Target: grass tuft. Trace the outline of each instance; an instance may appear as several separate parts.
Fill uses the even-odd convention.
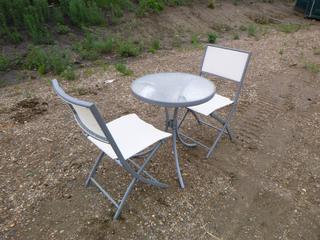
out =
[[[293,33],[297,31],[301,28],[301,25],[299,24],[287,23],[283,23],[285,24],[279,24],[278,26],[278,30],[285,33]]]
[[[213,44],[216,43],[218,36],[218,34],[214,32],[210,33],[208,33],[208,42]]]
[[[117,50],[118,54],[122,57],[134,57],[139,55],[140,53],[140,47],[136,44],[130,41],[121,41],[118,43]]]
[[[153,53],[153,54],[160,49],[161,45],[160,46],[160,42],[157,38],[156,40],[153,40],[149,49],[148,48],[148,52]]]
[[[257,25],[255,24],[249,24],[247,28],[247,33],[249,37],[256,37],[257,35],[257,30],[258,32]]]
[[[0,71],[5,71],[9,70],[9,58],[8,60],[5,56],[1,55],[0,56]]]
[[[320,72],[320,65],[315,63],[310,62],[306,62],[304,66],[305,68],[306,69],[312,73],[316,74]]]
[[[133,71],[126,66],[125,64],[119,63],[115,65],[116,70],[121,73],[125,76],[128,76],[133,74]]]

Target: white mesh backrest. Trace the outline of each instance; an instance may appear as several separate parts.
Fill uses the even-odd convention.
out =
[[[235,50],[226,49],[218,47],[212,46],[208,46],[206,52],[203,63],[201,71],[204,72],[222,77],[228,79],[238,82],[240,82],[242,78],[246,65],[249,54],[244,52],[240,52]]]
[[[80,125],[82,124],[89,130],[95,134],[100,136],[104,138],[106,137],[98,123],[92,112],[89,108],[73,104],[71,104],[73,108],[76,112],[79,119],[81,123]]]

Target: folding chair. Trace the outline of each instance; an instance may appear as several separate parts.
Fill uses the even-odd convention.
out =
[[[164,140],[172,135],[166,132],[161,131],[140,119],[136,114],[129,114],[116,119],[110,122],[105,123],[97,108],[94,103],[80,100],[67,95],[59,85],[57,80],[52,80],[52,84],[55,91],[60,98],[69,105],[78,124],[87,138],[101,150],[99,155],[94,164],[85,183],[86,187],[91,183],[95,185],[102,193],[117,209],[113,219],[118,219],[125,202],[137,181],[163,188],[168,187],[167,185],[160,182],[156,179],[144,169],[155,154]],[[118,202],[98,183],[94,177],[102,158],[106,155],[127,171],[133,178],[128,187],[122,199]],[[134,159],[139,156],[144,156],[144,161],[140,166]]]
[[[218,132],[212,146],[208,146],[199,141],[188,136],[182,133],[179,133],[181,136],[194,142],[195,143],[208,149],[207,158],[210,156],[217,145],[223,134],[227,134],[232,142],[233,138],[229,125],[232,117],[236,110],[240,94],[243,84],[246,72],[251,55],[250,52],[213,45],[207,45],[202,64],[200,75],[213,75],[226,80],[230,80],[236,83],[237,89],[232,100],[216,93],[212,99],[205,103],[187,108],[187,110],[179,124],[179,128],[180,128],[187,115],[191,113],[199,124],[203,124],[211,128],[216,128]],[[218,121],[223,127],[218,128],[209,123],[202,120],[199,115],[209,116]],[[230,111],[228,113],[225,118],[217,114],[216,111],[230,105],[231,105]]]

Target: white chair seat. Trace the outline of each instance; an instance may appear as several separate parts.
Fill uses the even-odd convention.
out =
[[[202,104],[190,107],[187,108],[195,112],[202,114],[206,116],[210,115],[211,113],[226,106],[230,105],[234,102],[232,100],[226,97],[222,96],[218,94],[215,94],[213,98],[207,102],[206,102]]]
[[[171,134],[160,130],[142,120],[135,114],[130,114],[121,117],[110,122],[106,124],[109,130],[124,158],[126,160],[138,153],[144,150],[148,147],[160,140],[164,139],[171,136]],[[113,159],[117,159],[117,155],[113,150],[110,144],[100,141],[90,136],[87,138],[93,143],[101,150],[106,153],[109,157]]]

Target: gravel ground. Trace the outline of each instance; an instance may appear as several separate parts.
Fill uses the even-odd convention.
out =
[[[206,153],[202,148],[189,149],[178,145],[186,188],[181,191],[176,178],[174,164],[169,142],[161,148],[150,168],[151,172],[171,186],[163,191],[140,183],[129,198],[119,222],[111,220],[114,209],[94,187],[84,188],[84,181],[98,151],[82,136],[69,111],[53,93],[48,81],[32,80],[0,89],[0,239],[216,239],[295,239],[320,240],[320,75],[305,68],[306,62],[320,63],[320,56],[313,53],[320,48],[320,24],[316,21],[311,27],[289,34],[281,33],[273,30],[258,41],[250,38],[238,40],[221,40],[220,44],[252,51],[253,54],[237,114],[232,123],[237,138],[233,144],[226,138],[222,140],[212,158],[204,159]],[[71,95],[96,102],[104,117],[109,121],[125,114],[135,112],[143,119],[158,127],[163,128],[164,114],[163,109],[140,102],[130,93],[130,84],[134,79],[147,73],[177,71],[197,73],[203,52],[202,48],[163,50],[154,55],[146,54],[130,61],[128,65],[134,72],[134,76],[123,77],[110,66],[80,69],[80,79],[75,82],[62,82],[63,86]],[[124,171],[107,158],[99,170],[100,180],[116,197],[120,197],[130,178]],[[215,134],[199,127],[189,118],[184,128],[189,134],[197,135],[206,141],[210,140]],[[223,90],[226,84],[217,84],[219,93],[231,94]]]

